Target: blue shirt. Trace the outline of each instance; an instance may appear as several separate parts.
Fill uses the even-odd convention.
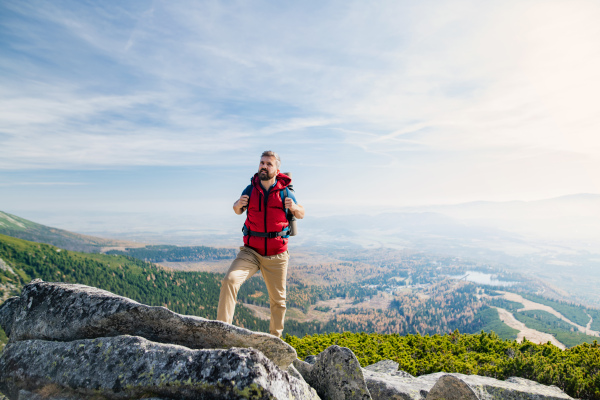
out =
[[[246,195],[250,196],[252,189],[252,185],[248,185],[244,190],[242,193],[242,195]],[[297,200],[296,199],[293,190],[288,190],[289,195],[287,196],[290,198],[294,201],[294,203],[298,204]],[[277,183],[277,179],[276,182],[269,188],[269,192]]]

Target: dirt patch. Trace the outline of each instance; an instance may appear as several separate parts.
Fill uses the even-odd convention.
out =
[[[596,336],[600,336],[600,332],[589,329],[591,322],[585,327],[579,325],[573,322],[549,306],[537,303],[524,298],[517,294],[509,292],[505,292],[499,291],[499,293],[503,293],[504,298],[511,301],[520,303],[524,305],[524,308],[517,310],[519,311],[534,310],[540,310],[545,311],[570,324],[577,328],[579,331],[588,335]]]
[[[246,303],[243,303],[244,306],[249,309],[253,311],[254,315],[258,318],[264,320],[269,320],[270,318],[270,309],[266,307],[263,307]]]
[[[198,272],[226,273],[228,269],[231,264],[232,260],[219,260],[217,261],[193,262],[162,262],[157,264],[168,268],[180,271],[193,272],[191,271]]]
[[[530,342],[541,344],[546,343],[549,341],[556,346],[564,350],[566,346],[557,340],[553,335],[535,330],[527,327],[526,325],[519,321],[508,311],[504,309],[496,307],[501,321],[510,327],[518,330],[517,341],[522,342],[526,337]]]

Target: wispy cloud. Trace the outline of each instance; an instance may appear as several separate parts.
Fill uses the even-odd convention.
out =
[[[87,183],[81,182],[14,182],[6,183],[0,182],[0,186],[4,187],[17,186],[78,186],[87,185]]]
[[[246,162],[237,155],[272,148],[292,149],[290,158],[309,166],[320,166],[326,161],[343,166],[342,179],[374,179],[430,193],[441,193],[453,184],[455,193],[468,191],[487,176],[498,184],[498,191],[517,192],[528,185],[527,180],[545,181],[547,172],[556,173],[556,160],[561,160],[561,184],[565,191],[586,186],[587,170],[600,170],[600,120],[596,98],[600,90],[600,51],[600,4],[586,0],[561,1],[513,0],[498,2],[457,1],[385,1],[374,4],[354,1],[288,3],[257,2],[157,1],[149,3],[3,2],[3,42],[0,85],[0,170],[57,168],[74,169],[137,166],[172,166]],[[371,177],[375,167],[383,177]]]

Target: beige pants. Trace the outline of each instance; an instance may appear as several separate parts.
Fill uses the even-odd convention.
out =
[[[265,281],[269,295],[271,316],[270,323],[270,333],[280,338],[284,327],[284,320],[286,309],[286,280],[289,255],[288,251],[272,256],[262,256],[246,246],[240,247],[240,251],[230,267],[222,283],[217,314],[217,320],[232,324],[238,291],[243,282],[251,277],[260,270]]]

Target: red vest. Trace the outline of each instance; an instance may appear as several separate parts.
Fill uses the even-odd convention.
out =
[[[284,228],[289,227],[281,197],[280,190],[286,187],[291,183],[291,179],[287,176],[281,173],[277,175],[277,181],[274,187],[267,192],[261,185],[260,180],[257,173],[252,180],[252,192],[250,197],[245,225],[250,231],[261,232],[281,232]],[[272,256],[287,251],[287,246],[288,238],[280,237],[269,238],[247,235],[244,238],[244,245],[251,248],[263,256]]]

